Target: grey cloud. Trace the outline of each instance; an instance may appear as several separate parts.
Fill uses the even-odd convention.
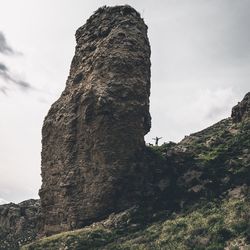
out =
[[[220,106],[222,107],[217,106],[213,106],[213,108],[212,106],[208,112],[205,117],[206,117],[206,119],[210,120],[214,119],[214,120],[223,115],[220,114],[225,114],[227,112],[228,108],[227,106]]]
[[[15,53],[13,49],[9,46],[3,33],[0,30],[0,53],[5,54],[13,54]]]
[[[0,71],[7,71],[8,70],[6,66],[4,64],[0,63]]]
[[[9,73],[9,71],[6,65],[2,63],[0,63],[0,77],[1,77],[5,80],[10,80],[11,82],[11,76],[10,78],[8,71]]]
[[[25,89],[27,89],[31,88],[31,85],[28,83],[24,81],[21,80],[16,83],[21,87]]]
[[[27,90],[32,89],[32,86],[28,83],[14,76],[13,75],[9,69],[4,63],[0,62],[0,78],[2,78],[3,79],[5,83],[11,83],[16,85],[20,87],[23,91]],[[0,31],[0,54],[10,55],[13,54],[21,54],[19,53],[18,53],[8,44],[4,35],[3,32]],[[4,85],[2,86],[0,86],[0,92],[6,95],[8,90],[8,87]]]
[[[206,50],[208,54],[213,55],[212,59],[216,59],[217,63],[224,65],[241,65],[249,61],[250,53],[250,35],[249,31],[250,19],[249,12],[250,14],[250,1],[242,0],[243,1],[223,0],[221,1],[212,1],[212,6],[210,3],[211,14],[210,16],[208,15],[205,21],[207,26],[206,35],[204,38],[211,42],[210,49]],[[211,16],[214,18],[212,20]]]
[[[6,65],[0,62],[0,76],[5,82],[12,83],[18,86],[24,91],[31,89],[32,89],[32,86],[28,83],[13,76]],[[6,94],[7,88],[6,86],[0,86],[0,91],[5,94]]]
[[[4,86],[0,86],[0,92],[5,95],[7,95],[7,92],[8,88]]]

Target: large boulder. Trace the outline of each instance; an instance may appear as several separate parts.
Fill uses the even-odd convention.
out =
[[[151,121],[149,110],[150,80],[150,47],[147,35],[147,27],[139,13],[129,6],[117,6],[99,8],[76,33],[76,47],[65,89],[60,97],[51,107],[45,119],[42,131],[42,186],[40,192],[43,223],[43,231],[47,234],[78,228],[102,218],[115,211],[119,211],[130,207],[135,204],[142,194],[144,182],[143,172],[145,168],[142,160],[142,156],[145,149],[144,136],[150,129]]]

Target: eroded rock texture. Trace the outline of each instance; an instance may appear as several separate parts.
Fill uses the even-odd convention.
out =
[[[40,218],[40,201],[31,199],[32,200],[27,200],[22,202],[18,204],[11,203],[0,206],[0,249],[12,250],[16,249],[20,249],[20,246],[33,240],[37,237],[38,230]]]
[[[43,230],[47,234],[78,228],[109,214],[114,211],[125,209],[134,204],[143,191],[144,182],[142,156],[145,147],[144,136],[150,129],[149,98],[150,92],[150,47],[147,35],[147,27],[137,12],[129,6],[117,6],[99,8],[76,33],[76,49],[66,86],[61,96],[52,106],[44,122],[42,133],[42,178],[43,182],[40,192],[42,211],[44,226]]]
[[[250,92],[249,92],[245,95],[244,99],[235,106],[233,107],[231,116],[234,122],[241,122],[243,118],[248,117],[250,117]]]

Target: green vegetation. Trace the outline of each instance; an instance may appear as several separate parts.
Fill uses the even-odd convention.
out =
[[[227,245],[231,250],[242,245],[250,244],[250,201],[246,198],[230,198],[232,199],[216,200],[209,202],[201,202],[195,207],[191,207],[179,214],[173,214],[168,219],[164,218],[165,215],[162,211],[158,216],[158,220],[147,224],[140,225],[136,225],[129,223],[119,229],[111,227],[105,227],[105,222],[95,224],[94,226],[75,231],[60,234],[43,239],[22,248],[23,250],[40,249],[104,249],[115,249],[119,250],[132,249],[191,249],[198,250],[206,249],[215,250],[224,249]],[[131,218],[132,222],[136,219],[133,214]]]

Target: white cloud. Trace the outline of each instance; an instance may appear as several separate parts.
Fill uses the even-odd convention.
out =
[[[5,204],[10,203],[4,199],[0,198],[0,205],[1,205]]]

